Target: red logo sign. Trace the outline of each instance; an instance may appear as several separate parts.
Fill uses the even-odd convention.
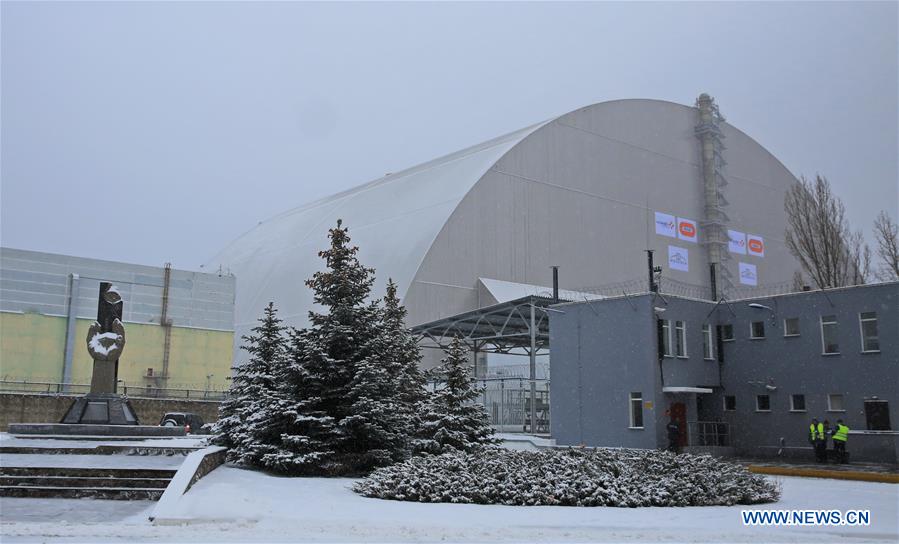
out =
[[[764,246],[762,240],[750,238],[748,244],[749,250],[754,253],[762,253],[764,250]]]
[[[696,233],[696,228],[693,224],[685,222],[681,222],[679,225],[679,230],[681,235],[688,238],[693,238]]]

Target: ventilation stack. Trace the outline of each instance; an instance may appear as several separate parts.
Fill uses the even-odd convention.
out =
[[[726,229],[728,218],[723,208],[728,204],[722,193],[722,188],[728,184],[723,173],[726,163],[722,154],[725,149],[723,142],[724,136],[719,125],[725,121],[713,99],[705,92],[695,100],[699,115],[699,120],[694,130],[700,144],[702,178],[704,189],[704,219],[701,223],[703,228],[702,243],[706,250],[708,259],[712,300],[717,300],[733,285],[726,266],[722,262],[730,257],[726,247],[728,240]]]

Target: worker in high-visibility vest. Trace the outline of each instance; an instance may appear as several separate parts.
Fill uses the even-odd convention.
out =
[[[825,428],[823,423],[819,423],[817,419],[813,418],[812,422],[809,428],[809,442],[813,445],[816,462],[826,462],[826,441]]]
[[[848,435],[850,428],[844,424],[842,420],[838,418],[836,428],[833,435],[834,449],[836,456],[837,463],[847,463],[847,456],[846,447],[848,439]]]

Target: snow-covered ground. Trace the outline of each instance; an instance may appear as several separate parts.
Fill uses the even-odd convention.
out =
[[[871,523],[869,527],[742,527],[740,512],[744,507],[646,508],[635,509],[552,507],[521,507],[395,502],[361,497],[351,492],[352,479],[284,478],[223,466],[198,482],[180,501],[183,525],[155,526],[146,521],[147,512],[126,503],[127,512],[99,520],[96,514],[83,519],[77,511],[55,506],[52,521],[35,521],[35,513],[52,507],[58,500],[1,499],[3,541],[62,541],[79,542],[140,541],[219,542],[371,541],[378,542],[427,541],[490,542],[494,541],[707,542],[897,542],[897,508],[899,504],[899,485],[815,479],[782,478],[783,498],[779,503],[749,507],[784,509],[871,509]],[[30,512],[26,518],[14,512]]]

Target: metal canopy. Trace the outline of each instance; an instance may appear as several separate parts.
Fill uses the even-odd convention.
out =
[[[458,338],[477,352],[507,353],[516,348],[524,350],[525,354],[531,355],[532,346],[536,354],[549,349],[549,321],[546,308],[558,302],[551,298],[536,296],[527,296],[518,299],[466,312],[413,327],[411,332],[434,344],[434,347],[447,348],[454,337]],[[531,327],[532,319],[535,335],[531,339]]]
[[[456,336],[476,352],[510,353],[514,349],[521,349],[529,356],[530,408],[529,418],[531,433],[536,431],[536,355],[542,350],[549,351],[549,328],[548,311],[561,312],[547,308],[559,301],[551,298],[532,295],[478,309],[417,326],[411,329],[412,333],[432,342],[445,350]]]
[[[713,393],[713,389],[709,388],[697,387],[681,387],[674,386],[670,387],[663,387],[663,393],[687,393],[708,394]]]

